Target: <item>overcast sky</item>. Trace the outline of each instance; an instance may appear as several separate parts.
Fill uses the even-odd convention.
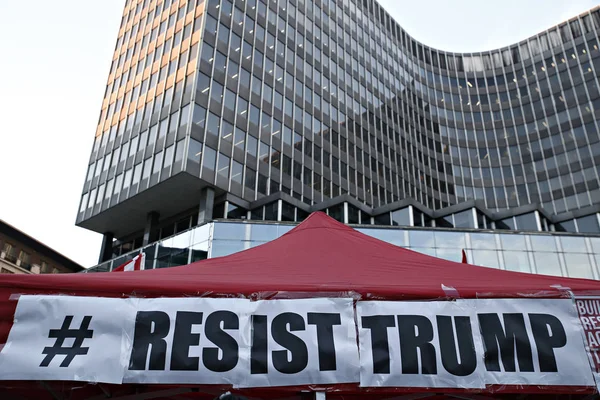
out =
[[[101,235],[74,226],[75,219],[122,11],[124,0],[0,0],[0,218],[13,225],[86,267],[97,264]],[[600,0],[505,0],[501,1],[473,0],[380,0],[408,33],[424,44],[447,51],[480,51],[507,45],[518,41],[600,4]]]

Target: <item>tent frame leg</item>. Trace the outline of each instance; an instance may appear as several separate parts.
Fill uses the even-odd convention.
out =
[[[163,397],[169,397],[188,393],[196,391],[192,388],[173,388],[171,389],[167,389],[142,393],[138,393],[134,394],[116,397],[111,398],[117,400],[145,400],[158,398]],[[95,396],[87,400],[99,400],[105,398],[103,394],[102,396]]]
[[[64,400],[61,396],[56,393],[47,383],[43,381],[39,381],[39,385],[43,388],[51,395],[54,400]]]
[[[97,384],[97,385],[101,390],[104,394],[106,398],[111,398],[112,396],[109,390],[101,384]]]
[[[458,399],[465,400],[495,400],[491,397],[489,397],[481,395],[458,395],[452,394],[448,396],[451,397]]]

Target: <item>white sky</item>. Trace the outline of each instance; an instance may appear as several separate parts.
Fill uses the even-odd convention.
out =
[[[86,267],[96,265],[102,236],[74,225],[81,192],[122,11],[124,0],[0,0],[0,218],[15,226]],[[419,41],[432,47],[450,51],[480,51],[512,44],[600,4],[600,0],[504,0],[500,2],[485,0],[380,0],[406,31]]]

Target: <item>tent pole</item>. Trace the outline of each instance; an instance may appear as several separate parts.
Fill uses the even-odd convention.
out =
[[[189,393],[197,391],[192,388],[171,388],[173,389],[168,389],[152,391],[147,392],[121,396],[117,397],[112,397],[113,400],[146,400],[159,398],[176,396],[176,395]],[[106,399],[105,395],[90,397],[88,400],[97,400]]]
[[[102,384],[98,384],[97,386],[99,387],[104,394],[106,398],[108,398],[112,397],[110,391]]]
[[[63,400],[63,398],[56,393],[47,383],[43,381],[39,381],[40,386],[46,390],[51,395],[53,399],[58,400]]]
[[[326,400],[326,393],[324,392],[314,392],[314,400]]]

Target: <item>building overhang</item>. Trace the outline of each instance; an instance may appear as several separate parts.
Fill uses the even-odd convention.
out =
[[[134,196],[111,207],[89,218],[77,223],[78,226],[103,234],[109,232],[113,234],[115,238],[124,237],[139,232],[140,228],[145,226],[148,213],[155,212],[159,214],[160,221],[178,215],[183,210],[191,209],[199,205],[202,189],[211,185],[200,179],[185,172],[181,172],[139,193]],[[218,189],[214,190],[218,193]]]

